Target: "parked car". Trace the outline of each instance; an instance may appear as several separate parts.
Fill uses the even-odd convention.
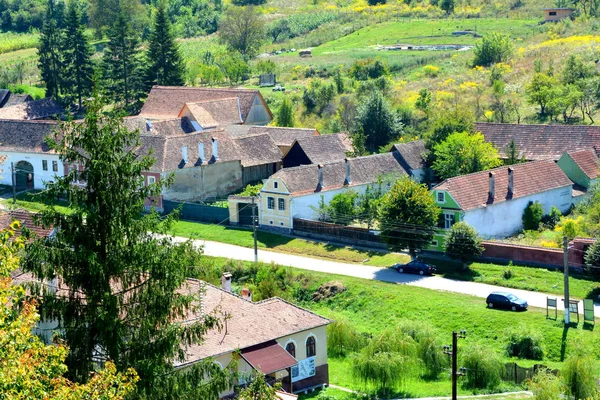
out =
[[[272,88],[272,91],[281,91],[285,92],[285,87],[284,87],[279,84],[276,85],[276,86]]]
[[[416,259],[404,264],[396,264],[392,266],[400,273],[412,273],[422,275],[433,275],[437,269],[433,266],[423,262],[418,259]]]
[[[528,305],[527,301],[519,298],[515,295],[511,293],[507,292],[493,292],[487,297],[486,301],[488,308],[496,308],[509,309],[513,311],[522,310],[527,310]]]

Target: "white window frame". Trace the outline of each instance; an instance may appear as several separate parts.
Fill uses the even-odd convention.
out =
[[[283,198],[278,198],[277,205],[278,212],[279,211],[285,211],[285,199]]]
[[[444,228],[446,229],[450,229],[455,222],[456,224],[456,221],[454,213],[444,213]]]
[[[436,202],[439,203],[445,203],[446,201],[445,196],[445,192],[436,192]],[[441,199],[443,200],[440,200],[440,196],[441,194]]]
[[[267,209],[272,210],[276,209],[275,208],[275,198],[270,196],[268,197],[267,198]]]
[[[154,176],[147,176],[147,184],[148,186],[152,184],[155,184],[156,182],[156,177]]]
[[[44,171],[48,171],[48,161],[46,160],[42,160],[42,170]]]
[[[54,160],[52,162],[52,168],[53,172],[58,172],[58,161]]]

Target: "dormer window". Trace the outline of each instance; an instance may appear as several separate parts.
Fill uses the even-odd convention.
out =
[[[274,182],[273,185],[274,189],[278,189],[278,182]]]
[[[437,192],[437,202],[440,203],[445,203],[445,192]]]

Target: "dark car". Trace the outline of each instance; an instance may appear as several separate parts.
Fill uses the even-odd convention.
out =
[[[528,304],[525,300],[519,298],[513,294],[508,292],[493,292],[487,297],[486,301],[488,308],[496,308],[509,309],[513,311],[522,310],[527,310]]]
[[[405,264],[396,264],[392,267],[400,273],[412,273],[422,275],[433,275],[437,269],[433,266],[425,263],[417,259]]]

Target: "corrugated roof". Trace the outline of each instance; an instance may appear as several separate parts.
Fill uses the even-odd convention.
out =
[[[186,103],[190,103],[230,98],[234,97],[239,98],[243,119],[246,119],[256,96],[261,96],[259,90],[223,88],[174,87],[164,86],[153,86],[139,115],[150,118],[176,118]]]
[[[476,130],[482,133],[487,141],[495,146],[502,157],[506,157],[506,148],[513,139],[520,156],[524,156],[527,160],[558,160],[565,152],[596,147],[600,147],[600,126],[562,125],[532,125],[489,123],[476,123]]]
[[[406,175],[406,172],[400,164],[399,160],[393,152],[385,153],[349,159],[351,181],[349,185],[345,185],[346,172],[346,164],[344,160],[323,164],[322,168],[323,174],[323,186],[319,188],[318,181],[318,174],[319,166],[316,164],[307,165],[296,167],[282,169],[270,177],[281,179],[292,195],[298,195],[319,192],[341,188],[345,186],[349,187],[376,182],[379,176],[391,174]]]
[[[455,177],[446,180],[433,188],[433,190],[446,190],[458,204],[462,210],[468,210],[502,202],[508,200],[545,192],[554,189],[564,187],[572,188],[573,184],[555,162],[550,160],[545,160],[500,167],[490,170]],[[489,173],[494,173],[495,187],[495,198],[489,198]],[[510,167],[513,171],[513,191],[512,196],[508,191],[508,171]]]

